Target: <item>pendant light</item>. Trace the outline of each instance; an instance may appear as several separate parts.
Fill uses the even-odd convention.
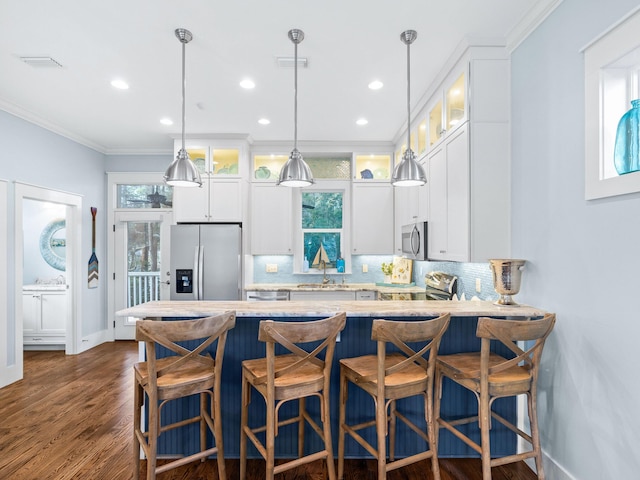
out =
[[[289,158],[281,170],[277,184],[292,187],[303,187],[315,183],[310,169],[304,160],[302,155],[297,148],[297,72],[298,66],[297,51],[298,45],[304,38],[304,31],[297,29],[293,29],[288,32],[288,37],[294,44],[294,147]]]
[[[407,45],[407,140],[407,147],[399,164],[395,166],[391,182],[395,186],[419,186],[426,184],[426,176],[423,168],[416,160],[415,153],[412,151],[410,141],[410,46],[417,37],[417,32],[413,30],[407,30],[400,35],[401,41]]]
[[[191,41],[193,37],[190,31],[181,28],[175,29],[175,34],[182,45],[182,145],[175,158],[165,172],[164,179],[167,184],[173,186],[179,186],[198,187],[202,185],[201,175],[191,160],[185,148],[185,91],[186,87],[185,70],[185,47],[187,43]]]

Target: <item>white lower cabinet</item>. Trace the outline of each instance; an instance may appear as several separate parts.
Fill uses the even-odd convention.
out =
[[[65,344],[66,334],[67,302],[67,298],[66,291],[23,291],[23,341],[25,345],[54,344]]]
[[[353,183],[352,214],[352,253],[356,255],[371,254],[390,255],[394,250],[394,187],[387,183],[371,184]]]
[[[293,255],[292,224],[292,188],[263,183],[253,183],[251,187],[251,253],[255,255]]]
[[[344,291],[326,290],[324,291],[290,291],[290,300],[300,300],[339,301],[353,301],[355,298],[355,291]]]
[[[355,300],[359,301],[364,300],[375,300],[377,297],[376,291],[356,291],[334,290],[328,290],[320,291],[316,290],[312,291],[298,291],[292,290],[289,294],[290,300],[337,301],[351,301]]]

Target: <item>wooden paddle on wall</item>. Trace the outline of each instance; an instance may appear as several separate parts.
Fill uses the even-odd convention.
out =
[[[98,288],[98,260],[95,252],[96,234],[96,229],[95,222],[96,218],[97,208],[91,206],[92,224],[92,253],[88,263],[88,288]]]

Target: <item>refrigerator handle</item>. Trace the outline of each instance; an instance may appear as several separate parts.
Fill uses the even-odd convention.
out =
[[[199,251],[200,246],[196,246],[194,250],[193,275],[193,292],[194,300],[198,300],[199,293],[200,289],[200,269],[199,256],[200,258]]]
[[[204,268],[203,264],[204,258],[204,246],[201,245],[199,248],[198,261],[198,284],[197,293],[198,297],[197,300],[204,300]]]

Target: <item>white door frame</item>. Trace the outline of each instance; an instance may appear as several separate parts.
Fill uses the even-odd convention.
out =
[[[66,250],[65,254],[66,262],[65,276],[68,285],[67,296],[66,340],[65,347],[66,354],[75,354],[80,351],[81,331],[78,319],[82,310],[80,290],[81,242],[82,220],[81,216],[82,204],[82,197],[78,195],[23,183],[15,182],[15,230],[14,234],[15,272],[14,280],[15,286],[15,339],[16,365],[22,379],[23,361],[23,350],[22,299],[24,242],[23,235],[23,199],[29,199],[66,205]]]
[[[4,354],[0,360],[0,388],[16,381],[20,379],[22,374],[22,367],[18,373],[18,367],[13,358],[10,359],[8,353],[9,348],[8,327],[8,318],[9,312],[8,297],[9,285],[7,282],[8,257],[7,253],[8,247],[8,183],[4,180],[0,180],[0,285],[4,286],[0,291],[0,346],[3,350]]]
[[[170,293],[169,285],[170,275],[170,227],[173,218],[171,210],[165,209],[141,210],[137,209],[126,211],[115,211],[114,216],[114,263],[115,275],[113,279],[115,310],[127,308],[126,290],[127,276],[127,259],[126,255],[127,235],[127,222],[161,222],[160,232],[161,236],[160,243],[162,251],[161,262],[160,298],[168,301]],[[135,339],[135,329],[126,327],[135,327],[135,322],[130,323],[130,317],[115,317],[114,336],[116,340]],[[125,282],[124,286],[121,282]]]
[[[164,182],[163,176],[163,172],[107,172],[107,227],[110,232],[108,236],[107,243],[108,252],[107,259],[107,273],[109,281],[107,289],[107,317],[108,333],[111,340],[115,340],[116,302],[115,282],[114,277],[116,273],[115,262],[117,261],[116,257],[115,238],[115,213],[117,210],[117,186],[120,184],[159,184]],[[161,213],[172,213],[172,209],[161,209]],[[149,211],[152,209],[135,209],[139,211]],[[168,222],[173,224],[173,217],[171,216]],[[121,211],[131,211],[134,209],[123,209]],[[158,211],[158,209],[153,209],[153,211]]]

